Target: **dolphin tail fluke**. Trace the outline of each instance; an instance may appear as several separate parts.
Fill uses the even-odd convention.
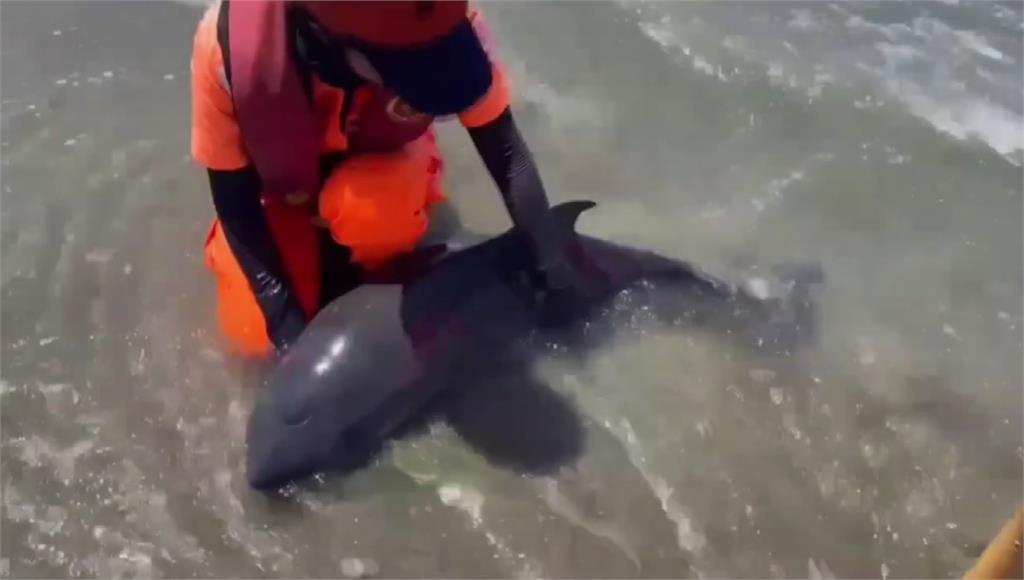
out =
[[[798,263],[796,264],[785,264],[772,267],[772,271],[781,283],[789,289],[786,295],[780,299],[779,305],[784,324],[790,330],[779,334],[787,337],[786,343],[794,348],[814,342],[819,334],[818,292],[827,279],[823,269],[818,263]]]
[[[778,278],[790,288],[787,300],[795,318],[803,321],[806,326],[816,334],[817,322],[817,293],[821,286],[825,284],[826,278],[824,271],[820,264],[814,263],[800,263],[798,264],[787,264],[773,267],[773,271]]]
[[[791,282],[795,284],[805,286],[820,285],[825,283],[825,274],[824,270],[820,264],[815,262],[804,262],[800,263],[790,263],[777,265],[772,267],[772,272],[780,279],[785,282]]]

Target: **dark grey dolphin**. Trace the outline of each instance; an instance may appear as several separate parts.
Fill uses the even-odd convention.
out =
[[[258,489],[275,488],[318,472],[347,468],[346,462],[377,447],[429,400],[452,384],[455,371],[467,361],[479,362],[522,345],[525,338],[557,333],[561,339],[590,335],[583,324],[548,324],[522,237],[512,231],[465,248],[419,252],[399,265],[380,283],[363,285],[326,305],[275,368],[249,420],[247,466],[249,484]],[[787,349],[811,328],[811,301],[797,290],[787,300],[767,299],[709,276],[684,263],[652,253],[577,234],[574,227],[579,214],[595,204],[588,202],[569,202],[554,208],[571,260],[584,281],[587,293],[582,311],[595,312],[628,290],[630,305],[653,309],[659,318],[717,325],[729,332],[748,335],[759,345]]]

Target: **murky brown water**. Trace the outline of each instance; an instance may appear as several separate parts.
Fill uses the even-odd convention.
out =
[[[556,355],[541,357],[532,382],[499,373],[459,407],[466,420],[400,441],[371,468],[279,503],[247,490],[242,472],[245,422],[257,373],[224,356],[212,328],[212,283],[203,271],[201,247],[212,215],[202,173],[188,161],[188,54],[199,8],[169,3],[3,2],[2,9],[2,450],[2,559],[12,576],[331,577],[362,572],[391,577],[951,576],[959,574],[1021,499],[1021,380],[1022,217],[1020,169],[997,152],[941,134],[894,103],[861,107],[867,88],[836,86],[813,97],[753,73],[725,82],[672,56],[639,29],[634,11],[610,3],[492,4],[494,26],[518,79],[522,121],[556,199],[590,197],[602,204],[581,222],[585,232],[652,248],[736,277],[754,266],[810,257],[828,270],[821,345],[791,360],[759,360],[718,336],[641,324],[578,365]],[[499,200],[456,126],[444,129],[451,195],[468,225],[490,232],[502,228]],[[577,432],[584,449],[555,475],[530,476],[497,460],[508,447],[550,449]],[[508,440],[482,445],[472,432],[479,417],[508,426]]]

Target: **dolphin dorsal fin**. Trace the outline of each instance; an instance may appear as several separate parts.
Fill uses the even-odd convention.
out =
[[[556,223],[560,229],[564,229],[575,232],[576,223],[580,215],[584,212],[596,206],[595,202],[587,200],[577,200],[559,204],[551,208]]]

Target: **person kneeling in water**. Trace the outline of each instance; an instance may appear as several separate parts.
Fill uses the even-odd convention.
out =
[[[207,170],[217,218],[206,241],[206,261],[217,280],[219,326],[236,353],[261,357],[286,350],[322,306],[359,284],[362,275],[415,248],[426,232],[430,207],[444,199],[440,184],[443,165],[431,124],[436,116],[457,115],[496,184],[516,229],[525,236],[550,303],[569,303],[578,289],[550,217],[548,199],[531,155],[514,122],[505,73],[484,44],[489,40],[481,13],[464,1],[398,0],[382,1],[222,0],[208,9],[195,36],[192,64],[192,156]]]

